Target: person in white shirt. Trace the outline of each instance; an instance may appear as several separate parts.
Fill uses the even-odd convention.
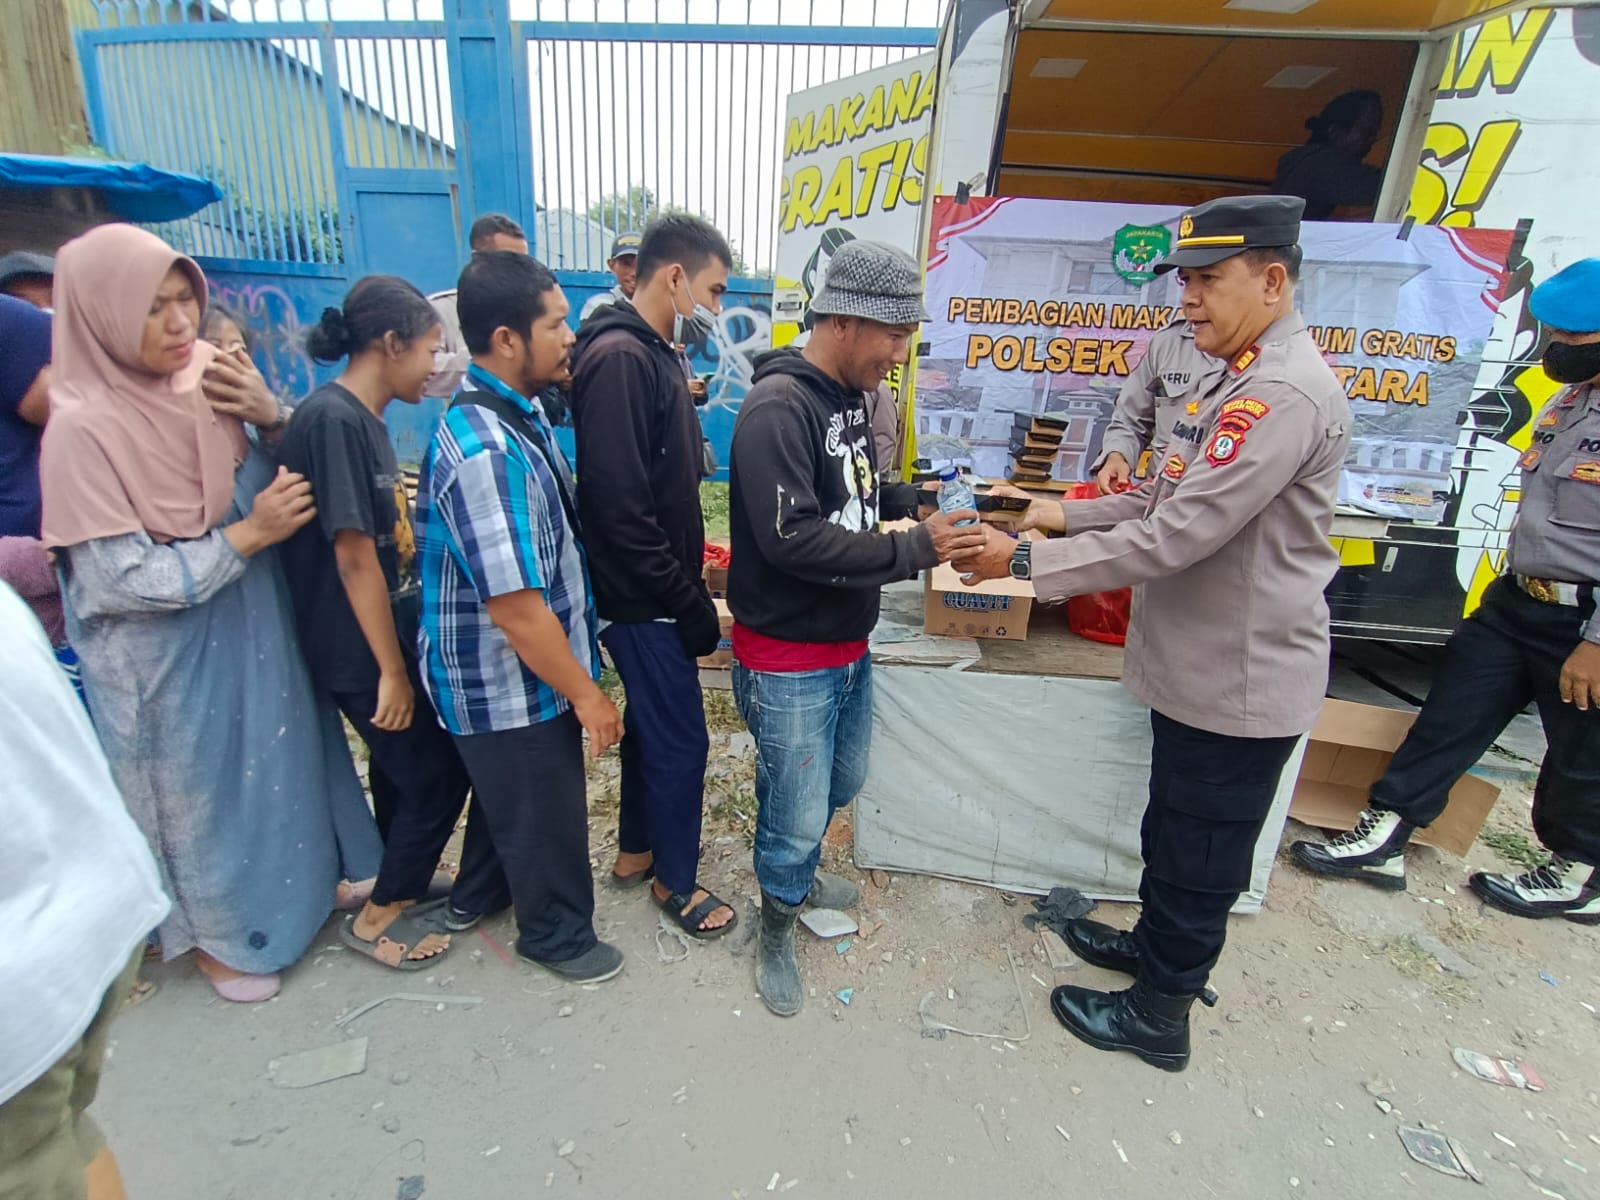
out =
[[[116,1161],[85,1109],[95,1097],[110,1023],[135,976],[147,933],[162,921],[170,907],[145,839],[125,809],[94,731],[36,618],[13,590],[0,584],[0,776],[0,918],[10,932],[0,943],[0,1026],[7,1034],[0,1042],[0,1196],[119,1200],[124,1195]]]
[[[427,296],[441,320],[442,347],[436,356],[435,371],[424,386],[424,396],[450,400],[460,389],[471,361],[461,330],[456,304],[457,290],[453,288]],[[471,251],[507,250],[528,255],[530,248],[525,231],[514,219],[502,213],[489,213],[477,218],[468,234]]]

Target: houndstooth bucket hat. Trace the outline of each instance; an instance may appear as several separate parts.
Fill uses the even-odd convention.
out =
[[[930,319],[922,303],[923,292],[920,267],[910,255],[895,247],[878,242],[855,240],[840,248],[829,261],[823,285],[811,303],[811,311],[820,316],[852,316],[892,326],[917,324]]]

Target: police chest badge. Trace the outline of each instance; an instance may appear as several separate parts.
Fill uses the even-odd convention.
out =
[[[1572,469],[1569,476],[1572,480],[1593,484],[1600,484],[1600,461],[1587,461],[1576,464]]]
[[[1181,481],[1186,469],[1186,462],[1177,455],[1171,455],[1165,462],[1162,473],[1164,477],[1171,481],[1176,482]]]
[[[1124,280],[1137,285],[1149,283],[1155,278],[1154,268],[1171,249],[1172,239],[1171,231],[1165,227],[1126,225],[1116,231],[1112,244],[1112,260],[1115,271]]]
[[[1204,451],[1207,461],[1214,467],[1221,467],[1235,460],[1245,440],[1243,431],[1233,427],[1223,427],[1216,432]]]

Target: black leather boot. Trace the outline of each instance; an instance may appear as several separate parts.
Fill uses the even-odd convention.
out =
[[[1138,956],[1137,947],[1131,932],[1119,930],[1107,924],[1085,918],[1067,921],[1065,941],[1078,957],[1095,966],[1132,975],[1137,975]]]
[[[790,906],[763,892],[756,969],[756,979],[758,991],[768,1008],[779,1016],[792,1016],[800,1011],[803,1001],[802,987],[794,946],[794,927],[801,906]]]
[[[1071,986],[1058,986],[1051,995],[1051,1007],[1056,1017],[1074,1036],[1099,1050],[1131,1052],[1154,1067],[1175,1072],[1186,1069],[1190,1054],[1188,1011],[1197,996],[1166,996],[1140,981],[1127,990],[1109,993]]]

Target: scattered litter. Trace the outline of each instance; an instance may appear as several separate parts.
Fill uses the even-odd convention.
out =
[[[1145,1098],[1144,1102],[1145,1106],[1153,1106],[1155,1101],[1151,1098]]]
[[[1175,1130],[1168,1133],[1168,1141],[1175,1146],[1182,1145],[1182,1134]]]
[[[669,922],[665,912],[659,912],[658,917],[658,927],[655,933],[655,939],[658,952],[658,961],[666,965],[684,961],[690,956],[690,945],[688,936],[674,924]],[[674,940],[676,944],[676,952],[669,948]],[[668,942],[663,942],[663,935],[667,936]]]
[[[1563,1161],[1567,1166],[1581,1174],[1588,1174],[1588,1169],[1569,1159],[1564,1158]]]
[[[844,938],[835,945],[836,954],[841,956],[845,954],[850,950],[852,943],[849,938]]]
[[[1055,887],[1047,895],[1034,901],[1035,912],[1023,917],[1024,926],[1030,930],[1044,926],[1064,935],[1067,922],[1083,917],[1093,910],[1095,902],[1086,898],[1078,889],[1068,887]]]
[[[685,1102],[687,1098],[687,1085],[677,1090],[672,1096],[672,1103],[675,1105]]]
[[[436,1005],[442,1012],[444,1005],[473,1006],[483,1003],[483,996],[461,996],[441,997],[429,994],[399,993],[381,997],[362,1005],[334,1020],[335,1028],[341,1028],[389,1001],[417,1002]]]
[[[1518,1061],[1494,1058],[1458,1047],[1453,1050],[1454,1061],[1465,1071],[1483,1080],[1502,1086],[1537,1092],[1545,1090],[1542,1079],[1532,1068]]]
[[[798,1178],[794,1178],[785,1183],[780,1190],[786,1192],[792,1189],[798,1185],[800,1181]]]
[[[575,1151],[575,1142],[569,1139],[562,1142],[558,1147],[556,1152],[559,1158],[566,1158],[571,1156]]]
[[[1600,1009],[1599,1009],[1585,1001],[1579,1001],[1581,1007],[1585,1009],[1593,1015],[1600,1015]]]
[[[894,959],[894,955],[893,952],[885,952],[880,955],[880,961],[886,964],[892,963]]]
[[[1288,1181],[1291,1188],[1299,1188],[1301,1180],[1297,1177],[1291,1177]]]
[[[844,1139],[847,1145],[853,1145],[853,1137],[849,1129],[844,1130]]]
[[[1600,1135],[1591,1134],[1587,1135],[1588,1139],[1596,1145],[1600,1145]]]
[[[847,987],[839,990],[836,994],[837,999],[843,1004],[847,1006],[851,1004],[854,993],[854,988]]]
[[[1066,1141],[1071,1142],[1071,1135],[1059,1124],[1055,1126],[1057,1131]]]
[[[1447,1176],[1466,1179],[1470,1177],[1458,1160],[1448,1138],[1440,1133],[1416,1127],[1400,1126],[1397,1131],[1409,1155],[1417,1162]]]
[[[556,1014],[558,1018],[567,1018],[572,1016],[574,1012],[574,1006],[569,1004],[560,1006]]]
[[[800,918],[801,923],[817,937],[826,940],[856,933],[859,927],[857,922],[845,912],[837,909],[817,908],[806,911]]]
[[[343,1041],[271,1061],[267,1065],[274,1084],[282,1088],[306,1088],[340,1078],[362,1073],[366,1066],[368,1039],[364,1037]]]
[[[398,1071],[391,1075],[391,1084],[398,1085],[403,1085],[409,1082],[411,1078],[411,1073],[407,1071]]]
[[[1112,1145],[1123,1164],[1129,1164],[1129,1159],[1122,1146],[1119,1141],[1113,1139]]]
[[[1039,940],[1051,969],[1058,972],[1073,969],[1078,965],[1078,959],[1072,954],[1059,934],[1051,927],[1045,926],[1039,929]]]
[[[781,1172],[775,1172],[771,1178],[765,1190],[769,1192],[775,1191],[781,1178]]]
[[[1453,896],[1457,894],[1457,890],[1451,885],[1445,883],[1444,889],[1447,894]]]
[[[913,1140],[909,1137],[902,1137],[899,1142],[899,1143],[902,1148],[909,1147]]]
[[[887,889],[891,883],[891,878],[888,873],[880,869],[872,869],[870,873],[871,883],[880,889]]]
[[[1391,1103],[1385,1099],[1380,1098],[1375,1100],[1375,1104],[1378,1109],[1385,1114],[1389,1114],[1393,1111],[1393,1107]]]
[[[1545,970],[1541,969],[1539,976],[1542,981],[1553,987],[1560,987],[1559,980]]]
[[[1259,1119],[1264,1119],[1265,1115],[1264,1110],[1259,1106],[1254,1106],[1252,1110],[1255,1117]]]
[[[482,1156],[487,1158],[495,1155],[499,1153],[502,1147],[498,1144],[482,1152]]]
[[[1024,1019],[1025,1033],[1019,1037],[1013,1034],[971,1031],[947,1024],[929,1015],[926,1007],[934,998],[934,993],[927,993],[918,1007],[923,1026],[922,1033],[925,1037],[941,1037],[947,1032],[977,1038],[1021,1043],[1031,1037],[1031,1019],[1014,956],[1007,950],[1007,958]],[[952,1002],[955,997],[954,988],[947,988],[947,995]]]
[[[1496,1131],[1493,1135],[1496,1139],[1505,1145],[1513,1149],[1517,1148],[1517,1143]]]
[[[956,998],[955,989],[947,987],[947,999],[952,1002],[954,1002]]]
[[[396,1200],[420,1200],[425,1190],[425,1177],[421,1175],[412,1175],[401,1180],[396,1195]]]
[[[1482,1184],[1484,1180],[1483,1174],[1476,1166],[1461,1143],[1456,1138],[1449,1138],[1448,1143],[1451,1150],[1460,1166],[1474,1182]]]
[[[547,1189],[553,1187],[555,1177],[555,1173],[552,1171],[547,1173],[545,1182],[545,1186]]]
[[[1378,1098],[1389,1096],[1395,1093],[1396,1087],[1393,1083],[1385,1079],[1375,1077],[1362,1083],[1363,1089],[1371,1096]]]

